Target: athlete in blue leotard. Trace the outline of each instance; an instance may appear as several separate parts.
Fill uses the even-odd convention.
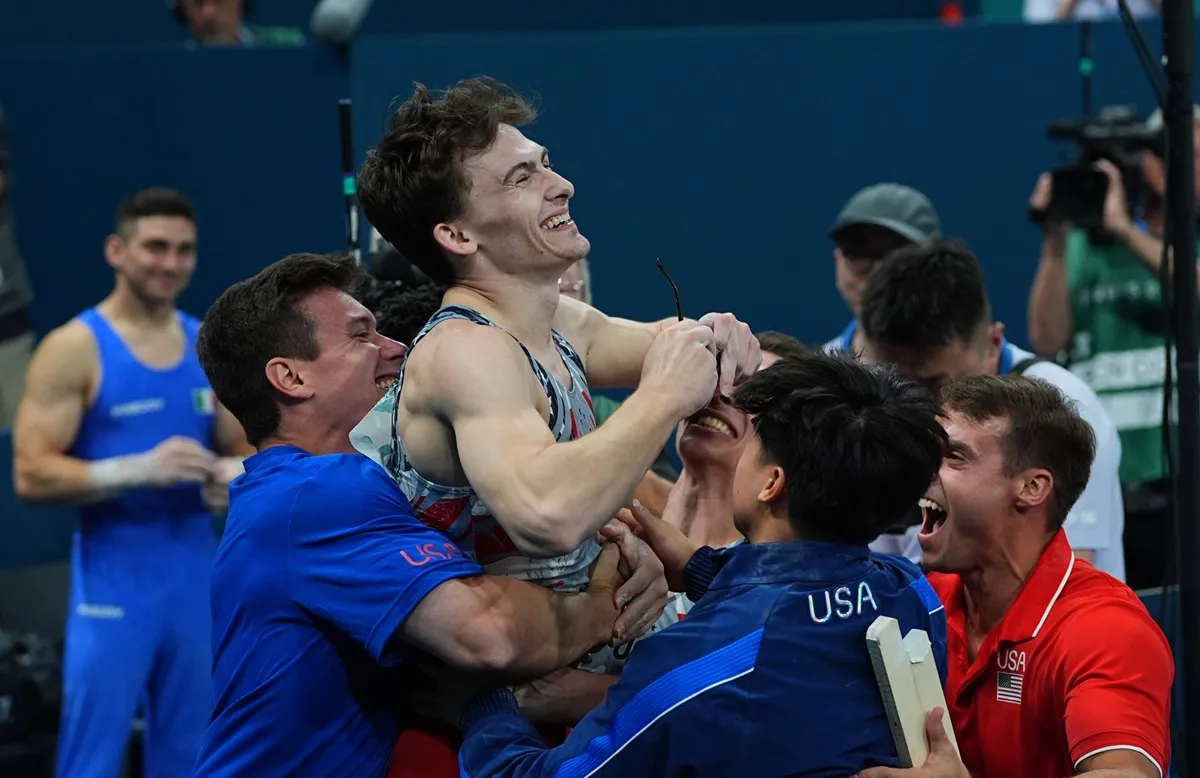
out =
[[[195,266],[196,228],[188,200],[173,190],[152,189],[135,193],[120,206],[115,233],[105,243],[105,256],[116,273],[115,289],[106,299],[48,335],[35,353],[14,431],[17,492],[29,502],[79,504],[79,520],[72,548],[72,582],[66,631],[63,710],[56,773],[63,778],[117,777],[134,717],[141,710],[146,724],[146,776],[190,776],[212,708],[209,573],[216,544],[213,514],[225,511],[228,482],[241,472],[241,456],[248,452],[240,425],[217,404],[194,350],[198,321],[174,307]]]

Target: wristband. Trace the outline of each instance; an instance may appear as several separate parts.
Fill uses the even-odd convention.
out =
[[[99,490],[118,490],[135,486],[145,474],[145,465],[140,454],[130,456],[119,456],[93,462],[88,465],[88,478],[91,486]]]
[[[464,707],[459,719],[459,727],[465,733],[472,726],[488,716],[494,714],[510,713],[519,715],[520,711],[515,696],[511,690],[505,687],[494,687],[476,693]]]

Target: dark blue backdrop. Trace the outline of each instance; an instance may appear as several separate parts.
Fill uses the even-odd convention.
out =
[[[334,250],[345,244],[342,237],[336,100],[347,91],[345,68],[323,49],[189,52],[163,48],[82,52],[0,53],[0,73],[37,73],[36,77],[0,82],[0,97],[10,130],[17,235],[38,295],[33,319],[41,332],[60,324],[107,293],[113,278],[100,252],[121,198],[138,188],[155,185],[180,187],[192,197],[198,210],[201,262],[195,281],[182,300],[183,308],[200,316],[223,289],[292,250]]]
[[[363,147],[377,139],[387,104],[414,79],[441,86],[468,74],[487,73],[538,92],[546,110],[530,134],[553,149],[555,164],[578,187],[572,213],[593,244],[593,272],[598,305],[625,315],[656,317],[670,314],[670,295],[652,264],[661,256],[678,280],[688,313],[731,308],[757,327],[786,330],[809,340],[823,339],[838,331],[846,314],[833,287],[831,248],[825,232],[843,201],[861,186],[882,180],[897,180],[925,190],[940,211],[947,231],[966,238],[986,265],[998,313],[1018,341],[1024,340],[1025,299],[1036,261],[1038,234],[1025,220],[1026,203],[1038,173],[1058,159],[1043,130],[1050,119],[1079,110],[1079,86],[1075,74],[1076,27],[978,27],[953,29],[914,22],[906,25],[837,25],[771,29],[639,31],[366,39],[355,49],[352,64],[359,144]],[[1096,33],[1095,100],[1147,104],[1150,94],[1120,25],[1104,25]]]
[[[925,190],[940,210],[947,231],[973,244],[986,269],[997,314],[1022,343],[1026,294],[1036,260],[1037,234],[1025,221],[1025,204],[1037,174],[1067,153],[1044,140],[1045,123],[1079,109],[1075,57],[1078,30],[1074,26],[957,28],[912,23],[789,28],[658,29],[364,38],[355,48],[348,64],[322,49],[190,52],[178,47],[0,53],[0,98],[10,123],[18,236],[38,294],[33,318],[43,333],[101,298],[112,281],[99,251],[119,198],[139,187],[177,185],[194,197],[200,218],[201,264],[182,306],[198,316],[224,287],[291,251],[335,249],[343,243],[335,101],[349,92],[355,98],[359,154],[377,138],[389,103],[418,79],[437,87],[476,73],[488,73],[540,94],[545,112],[530,134],[553,149],[556,166],[578,186],[573,213],[592,243],[597,303],[615,315],[656,318],[671,313],[670,294],[652,264],[662,256],[679,282],[688,313],[728,308],[758,328],[782,329],[814,342],[836,333],[847,316],[833,288],[828,226],[843,200],[863,184],[894,179]],[[71,513],[18,506],[6,477],[0,480],[0,567],[62,560],[68,547]],[[1095,102],[1149,104],[1149,91],[1119,24],[1098,27]],[[19,4],[45,28],[47,3]],[[8,440],[0,433],[0,467],[10,467]],[[447,18],[429,12],[423,30]]]
[[[597,3],[554,3],[543,0],[508,0],[500,4],[483,0],[460,0],[449,14],[443,4],[376,0],[362,27],[361,34],[411,34],[429,32],[461,32],[465,30],[549,30],[714,25],[801,23],[835,20],[866,20],[938,17],[943,0],[855,0],[851,2],[790,2],[786,0],[743,0],[734,4],[725,0],[609,0]],[[0,48],[155,43],[181,43],[188,37],[161,0],[40,0],[25,2],[0,2]],[[306,29],[316,0],[254,0],[252,22],[297,26]],[[960,5],[969,17],[977,12],[980,0],[960,0]]]
[[[10,122],[18,235],[38,294],[33,318],[43,332],[103,297],[112,279],[99,251],[118,199],[139,186],[176,185],[194,197],[200,217],[201,263],[182,307],[199,316],[224,287],[291,251],[335,249],[342,244],[336,100],[349,92],[355,99],[359,153],[377,138],[390,102],[419,79],[437,87],[483,71],[539,93],[545,112],[529,134],[553,148],[556,164],[578,187],[573,213],[592,242],[597,301],[614,314],[655,318],[671,313],[670,293],[652,263],[662,256],[679,282],[688,313],[730,309],[758,328],[782,329],[814,342],[836,333],[847,316],[833,286],[827,227],[844,199],[859,187],[880,180],[900,180],[926,190],[940,210],[947,230],[975,246],[987,270],[998,315],[1018,342],[1024,340],[1025,298],[1036,260],[1037,234],[1024,220],[1025,204],[1036,175],[1061,154],[1043,138],[1047,121],[1078,110],[1074,27],[962,27],[898,25],[447,35],[363,39],[347,65],[322,49],[188,52],[172,47],[98,51],[0,54],[0,72],[21,76],[0,82],[0,98]],[[1097,29],[1096,102],[1147,103],[1149,93],[1119,24]],[[12,505],[1,498],[0,564],[45,561],[39,549],[64,548],[65,528]],[[55,542],[23,543],[20,532],[57,532]]]

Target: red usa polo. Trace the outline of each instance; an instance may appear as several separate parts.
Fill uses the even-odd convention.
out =
[[[1169,757],[1170,694],[1175,668],[1169,644],[1136,595],[1126,585],[1075,558],[1061,529],[1050,543],[1006,615],[984,640],[974,661],[969,661],[962,583],[957,575],[928,575],[947,611],[948,675],[945,692],[960,749],[972,778],[1059,778],[1072,774],[1083,760],[1107,750],[1126,749],[1145,755],[1164,773]]]

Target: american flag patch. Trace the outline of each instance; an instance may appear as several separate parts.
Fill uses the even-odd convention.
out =
[[[1023,677],[1021,674],[1005,672],[998,672],[997,679],[997,701],[1006,702],[1020,705],[1022,697]]]

